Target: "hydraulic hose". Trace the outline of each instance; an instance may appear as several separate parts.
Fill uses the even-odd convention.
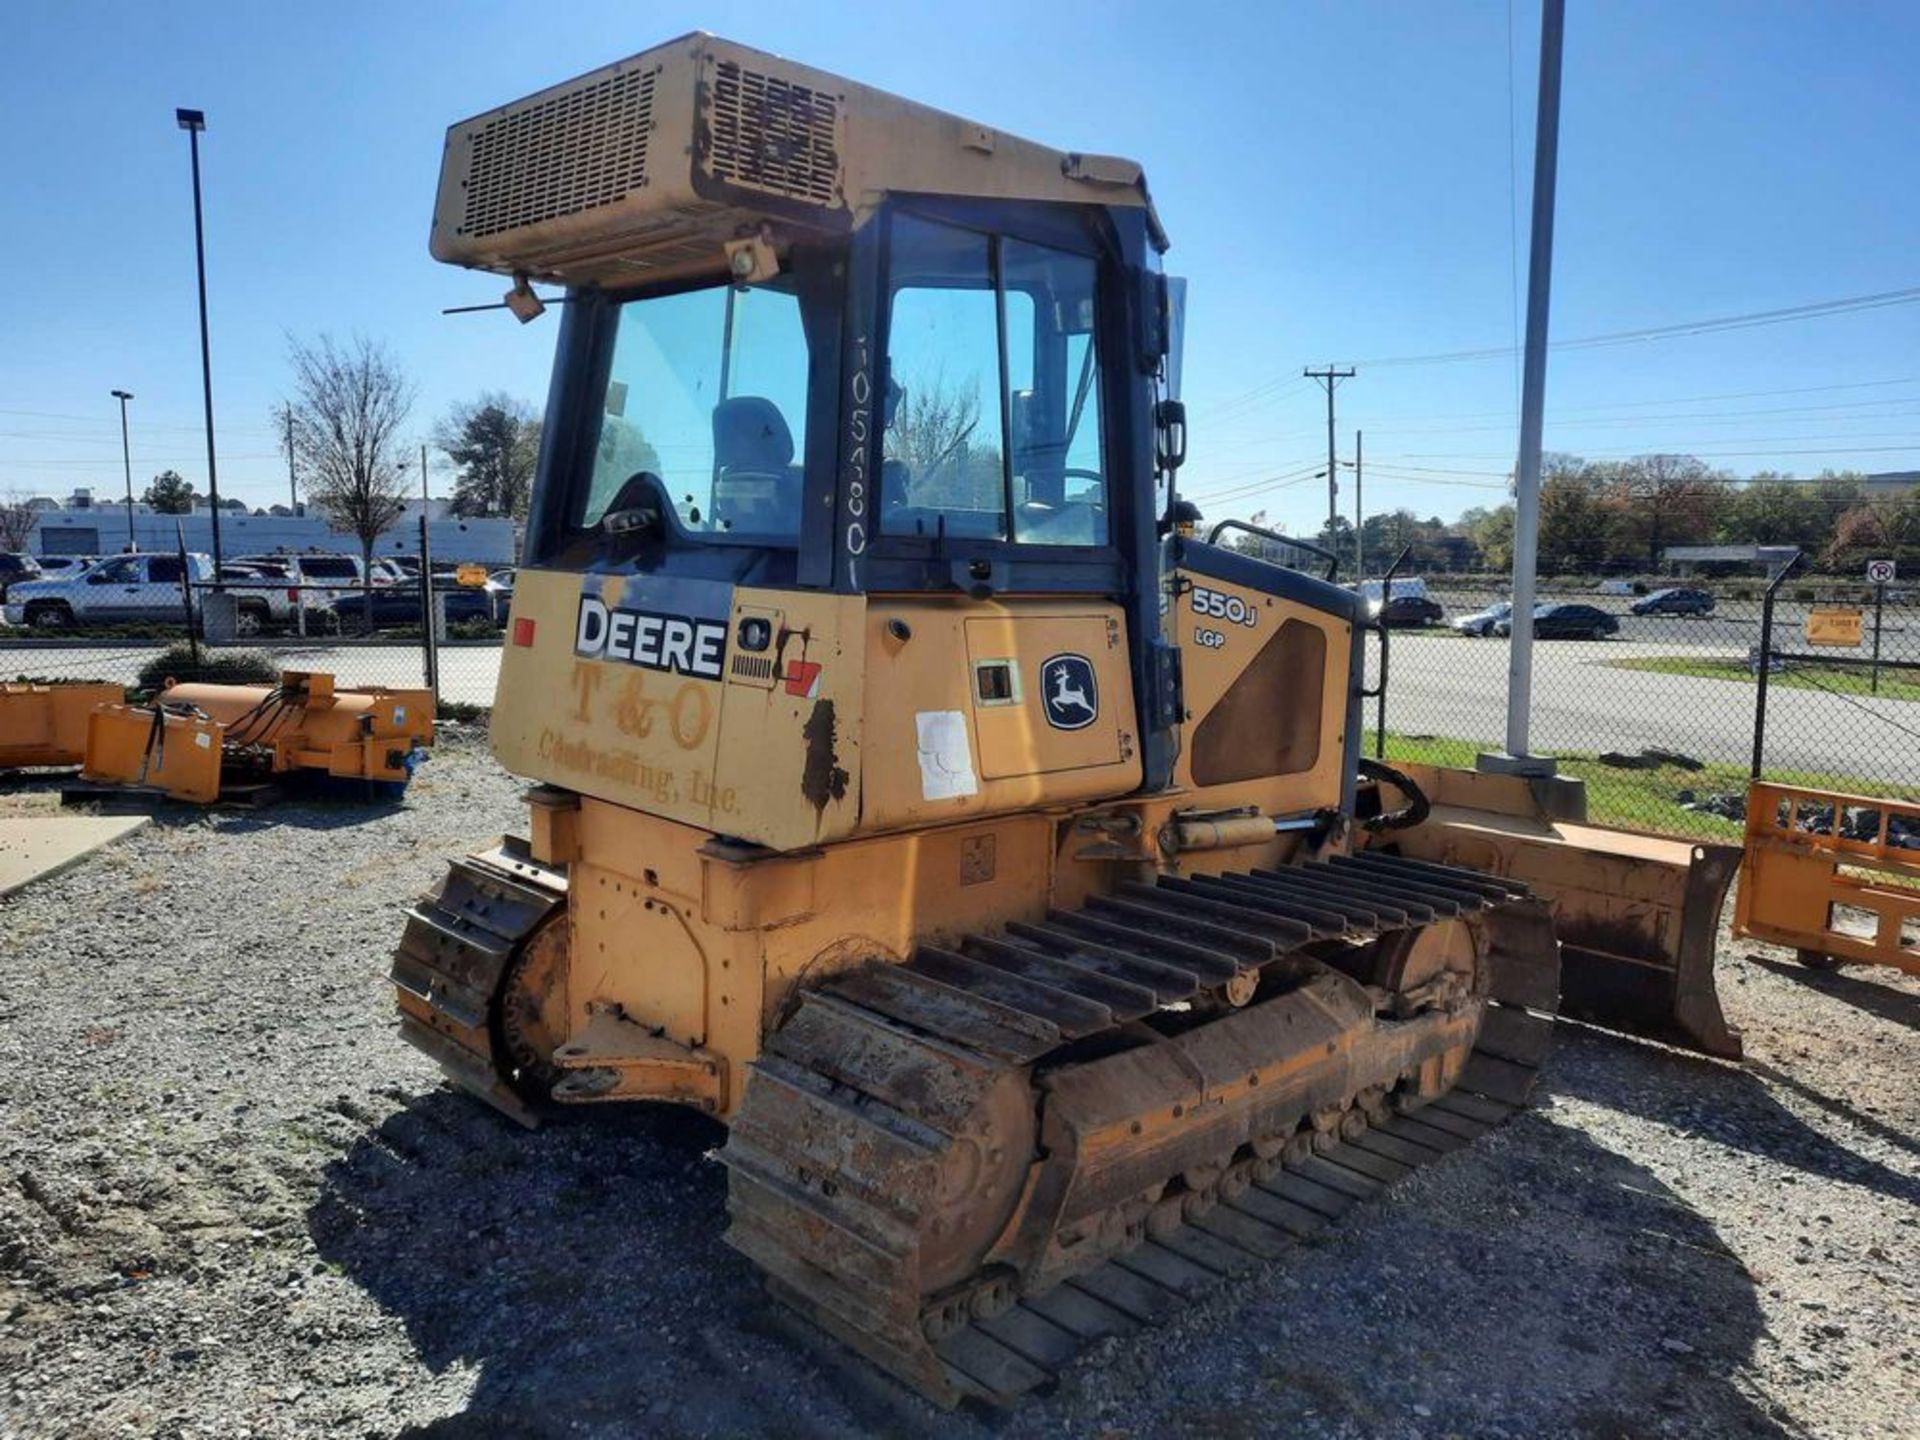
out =
[[[1361,822],[1361,828],[1371,833],[1417,827],[1427,819],[1431,810],[1431,801],[1412,778],[1378,760],[1359,757],[1358,770],[1362,778],[1393,787],[1405,796],[1409,803],[1402,809],[1384,812]]]

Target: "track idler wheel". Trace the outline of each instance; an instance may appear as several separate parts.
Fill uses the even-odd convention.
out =
[[[498,1049],[508,1073],[502,1077],[522,1098],[535,1105],[547,1101],[562,1072],[551,1062],[555,1049],[565,1041],[566,982],[571,931],[563,910],[546,921],[521,945],[505,969],[493,1014]]]

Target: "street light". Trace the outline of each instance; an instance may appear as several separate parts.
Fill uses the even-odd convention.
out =
[[[180,108],[175,111],[178,126],[189,133],[192,173],[201,347],[213,562],[215,588],[219,590],[221,569],[220,502],[217,482],[206,287],[201,183],[198,153],[198,134],[205,129],[204,111]]]
[[[123,447],[123,464],[125,468],[126,498],[126,513],[128,533],[128,552],[132,553],[137,549],[133,520],[133,495],[131,483],[130,454],[128,434],[127,402],[134,398],[131,392],[115,389],[109,393],[120,402],[120,416],[122,423]]]

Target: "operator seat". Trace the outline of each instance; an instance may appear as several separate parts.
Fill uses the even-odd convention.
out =
[[[727,398],[714,407],[712,416],[715,468],[711,518],[716,528],[751,534],[794,534],[798,531],[802,499],[802,469],[792,463],[796,452],[792,434],[779,407],[766,397],[745,395]]]

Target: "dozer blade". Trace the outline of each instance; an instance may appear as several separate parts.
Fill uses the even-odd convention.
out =
[[[1381,849],[1517,880],[1551,905],[1563,956],[1560,1012],[1572,1018],[1733,1059],[1742,1055],[1741,1035],[1724,1018],[1715,984],[1714,966],[1719,917],[1741,854],[1738,848],[1635,833],[1551,817],[1524,778],[1416,765],[1395,765],[1422,789],[1433,805],[1423,824],[1382,834],[1374,841]]]
[[[450,1080],[529,1128],[537,1124],[537,1114],[513,1086],[513,1068],[504,1054],[498,1009],[508,967],[529,939],[566,901],[565,875],[530,859],[524,842],[510,837],[493,849],[453,862],[440,887],[421,898],[411,910],[390,971],[400,1012],[402,1036],[437,1062]]]
[[[1525,1103],[1548,1041],[1559,959],[1547,908],[1510,880],[1379,855],[1126,886],[1078,911],[918,950],[910,961],[831,976],[806,992],[753,1065],[721,1159],[729,1166],[729,1241],[766,1271],[773,1294],[814,1326],[944,1406],[970,1398],[1003,1405],[1050,1381],[1086,1342],[1160,1319],[1293,1245],[1404,1175],[1468,1142]]]

